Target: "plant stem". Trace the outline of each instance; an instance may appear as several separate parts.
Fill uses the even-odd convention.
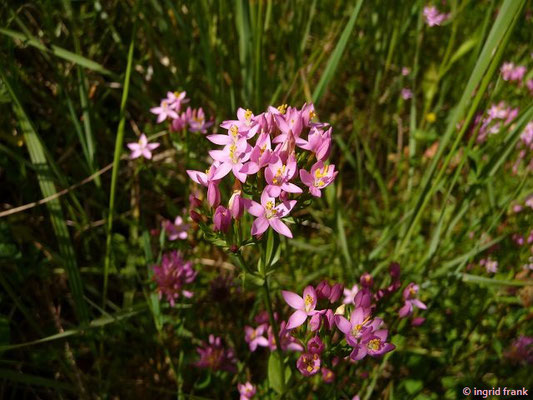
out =
[[[269,321],[272,328],[275,340],[280,366],[282,386],[282,393],[286,392],[285,391],[285,372],[283,360],[283,356],[281,347],[278,327],[277,327],[272,308],[272,304],[268,282],[268,276],[265,276],[263,285],[264,297],[265,304],[269,315]]]

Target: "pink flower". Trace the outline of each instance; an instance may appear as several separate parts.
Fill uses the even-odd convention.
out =
[[[220,126],[225,129],[230,129],[232,125],[235,125],[240,133],[244,133],[248,139],[252,137],[259,131],[260,126],[257,122],[255,117],[251,110],[247,109],[239,108],[237,112],[237,120],[228,120],[223,122]]]
[[[373,279],[371,275],[370,274],[365,272],[362,276],[361,275],[360,282],[361,286],[365,288],[369,288],[372,287],[373,283]]]
[[[304,348],[300,342],[297,339],[290,335],[290,330],[287,329],[286,321],[282,321],[280,325],[279,335],[280,343],[282,351],[293,351],[300,352],[304,350]],[[272,328],[273,327],[269,326],[268,331],[268,335],[269,347],[271,351],[275,351],[277,347],[276,348],[276,343]]]
[[[252,384],[250,382],[246,382],[245,384],[238,383],[238,390],[240,394],[240,400],[249,400],[253,398],[255,396],[256,392],[256,387]]]
[[[404,318],[412,314],[414,307],[421,309],[427,309],[426,305],[418,299],[416,297],[419,290],[419,286],[413,283],[409,283],[403,292],[403,297],[405,302],[403,307],[400,309],[399,314],[400,318]]]
[[[255,329],[249,326],[245,326],[245,340],[249,345],[250,351],[254,352],[258,346],[267,347],[269,344],[267,339],[263,335],[265,331],[266,327],[262,324]]]
[[[232,217],[230,211],[223,206],[219,205],[216,209],[213,218],[214,226],[214,230],[225,233],[228,232],[231,225],[231,221]]]
[[[190,132],[200,132],[206,134],[207,130],[214,123],[211,121],[206,121],[204,112],[202,108],[196,109],[191,109],[189,106],[185,114],[185,118],[189,125]]]
[[[313,196],[317,197],[321,197],[321,190],[323,189],[333,182],[338,172],[339,171],[335,171],[335,165],[325,165],[321,160],[313,165],[310,172],[302,169],[300,171],[300,178],[305,185],[309,187],[309,191]]]
[[[241,194],[241,190],[234,190],[234,191],[228,203],[228,207],[231,213],[232,217],[236,220],[240,219],[243,214],[245,206],[245,200],[242,196]]]
[[[366,331],[361,339],[360,344],[356,345],[350,355],[350,358],[355,361],[361,360],[363,358],[367,355],[374,357],[378,357],[395,349],[394,345],[386,342],[388,334],[388,330],[383,329],[375,331]]]
[[[425,6],[423,12],[424,16],[426,20],[426,22],[430,27],[435,26],[439,26],[449,18],[449,14],[440,13],[439,11],[436,7],[432,6]]]
[[[162,255],[161,265],[152,266],[154,273],[153,278],[157,285],[157,289],[160,300],[164,294],[172,307],[181,293],[185,297],[189,298],[193,296],[192,292],[183,289],[183,285],[192,283],[195,279],[197,274],[192,268],[192,263],[184,261],[179,251],[174,251]]]
[[[307,349],[309,353],[314,354],[321,354],[323,351],[325,347],[323,342],[322,341],[319,336],[315,336],[309,340],[307,344]]]
[[[359,290],[357,284],[353,285],[351,289],[344,288],[344,293],[343,291],[344,297],[343,304],[353,304],[354,298],[358,291]]]
[[[296,145],[301,148],[312,152],[316,155],[317,161],[323,161],[329,157],[331,146],[331,136],[332,128],[330,128],[325,132],[321,129],[313,127],[309,133],[307,141],[302,138],[296,138]]]
[[[311,376],[317,373],[320,369],[321,362],[320,358],[318,354],[304,353],[298,358],[297,363],[297,369],[305,376]]]
[[[261,196],[261,204],[258,203],[252,200],[247,200],[247,209],[250,214],[256,217],[251,230],[252,235],[259,236],[267,230],[269,226],[279,233],[292,239],[292,234],[289,228],[280,219],[288,215],[296,203],[296,200],[286,201],[281,203],[276,206],[274,197],[271,197],[265,189]]]
[[[214,370],[224,370],[235,373],[236,371],[236,359],[233,348],[225,349],[221,342],[221,338],[210,334],[208,343],[203,343],[202,347],[197,348],[200,358],[194,365],[200,368],[206,368]]]
[[[265,189],[271,197],[279,197],[282,191],[290,193],[302,193],[302,189],[289,181],[293,178],[297,171],[297,164],[294,155],[291,155],[285,165],[279,158],[275,163],[269,165],[265,170],[265,179],[268,184]]]
[[[273,143],[283,143],[287,141],[290,136],[299,137],[302,131],[303,127],[303,121],[302,116],[300,111],[295,108],[288,107],[284,114],[279,113],[274,115],[275,120],[278,127],[281,132],[273,141]]]
[[[405,66],[403,68],[402,66],[401,74],[404,76],[406,76],[410,74],[410,68],[409,68]]]
[[[351,314],[349,322],[343,315],[335,315],[335,323],[339,330],[345,334],[347,343],[352,346],[356,346],[363,335],[368,332],[372,332],[378,329],[382,325],[383,321],[379,318],[371,319],[364,309],[359,307],[354,309]]]
[[[189,225],[184,223],[182,216],[177,216],[174,223],[168,220],[163,221],[162,226],[166,233],[168,240],[173,241],[178,239],[183,240],[187,239],[188,233]]]
[[[160,143],[148,143],[148,140],[145,134],[141,134],[138,142],[127,143],[128,148],[131,150],[130,159],[134,159],[142,156],[147,159],[152,159],[152,151],[159,147]]]
[[[329,369],[325,367],[322,367],[321,369],[322,377],[323,381],[328,384],[333,382],[335,378],[335,374]]]
[[[191,170],[186,171],[190,178],[195,182],[204,186],[208,188],[207,196],[209,205],[212,207],[216,207],[220,202],[220,192],[218,187],[220,180],[215,178],[218,168],[218,163],[215,163],[207,169],[205,173],[199,171]]]
[[[403,88],[401,91],[401,97],[405,100],[411,99],[413,95],[411,89],[407,88]]]
[[[307,286],[303,292],[303,298],[295,293],[287,291],[282,291],[282,295],[284,299],[290,307],[296,310],[290,317],[287,324],[287,329],[293,329],[302,325],[306,320],[308,316],[312,316],[316,313],[315,309],[317,302],[317,295],[315,289],[311,286]]]
[[[260,169],[266,166],[271,163],[276,163],[278,160],[278,155],[273,152],[271,148],[271,143],[269,134],[265,132],[260,135],[257,141],[250,154],[250,160],[246,163],[241,171],[242,172],[248,175],[257,173]]]
[[[510,78],[511,81],[522,81],[522,80],[525,75],[527,71],[527,70],[525,66],[516,66],[512,72]]]
[[[500,70],[502,77],[502,79],[506,81],[510,80],[514,70],[514,64],[510,62],[504,62]]]
[[[185,91],[181,92],[177,91],[173,92],[168,91],[170,92],[167,92],[167,96],[166,100],[168,103],[170,108],[178,112],[180,111],[181,107],[182,104],[190,102],[188,98],[186,98],[186,93]]]
[[[250,157],[251,146],[247,143],[245,139],[239,139],[234,143],[228,144],[221,150],[212,150],[208,152],[212,158],[220,163],[214,176],[214,179],[223,179],[231,170],[235,177],[244,183],[246,180],[247,175],[241,171],[244,164]]]
[[[158,124],[164,121],[168,118],[176,119],[179,118],[177,113],[174,107],[174,103],[170,103],[168,99],[163,99],[161,102],[159,107],[154,107],[150,109],[151,113],[158,115],[157,122]]]

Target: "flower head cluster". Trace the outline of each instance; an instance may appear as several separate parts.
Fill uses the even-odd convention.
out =
[[[196,132],[207,133],[207,129],[213,125],[213,121],[208,121],[202,108],[194,109],[189,107],[184,111],[182,111],[183,105],[189,102],[189,100],[186,96],[186,92],[171,92],[169,91],[166,98],[162,99],[159,107],[153,107],[150,111],[158,116],[157,123],[161,123],[168,119],[170,122],[171,129],[174,131],[180,131],[188,128],[189,131]]]
[[[183,288],[185,284],[190,284],[195,280],[197,272],[193,270],[191,261],[185,262],[179,251],[173,251],[162,255],[161,265],[153,265],[153,271],[154,273],[153,278],[157,285],[157,289],[160,299],[164,295],[171,306],[174,306],[176,299],[181,295],[188,298],[193,297],[193,292]]]
[[[516,82],[521,83],[527,71],[527,67],[520,65],[516,65],[511,62],[505,62],[502,66],[500,70],[501,74],[503,80],[512,82]]]
[[[220,337],[215,337],[212,333],[209,337],[208,342],[197,348],[197,351],[201,358],[193,364],[200,368],[205,368],[213,370],[225,370],[231,372],[236,372],[236,363],[237,361],[233,349],[231,348],[226,349],[223,345]]]
[[[425,6],[423,12],[425,19],[427,25],[431,27],[435,26],[439,26],[450,18],[450,14],[441,13],[435,6]]]
[[[508,106],[502,101],[497,104],[492,104],[484,116],[478,115],[474,123],[475,130],[479,125],[479,131],[476,139],[479,144],[485,141],[489,135],[497,134],[504,127],[510,126],[510,125],[518,115],[519,109]]]
[[[385,327],[382,319],[374,315],[376,307],[373,300],[378,298],[377,294],[372,294],[373,277],[369,274],[364,274],[361,278],[361,286],[354,285],[351,289],[344,290],[343,285],[338,283],[331,285],[325,281],[319,283],[316,287],[308,286],[304,289],[302,296],[296,293],[282,290],[282,295],[286,303],[294,310],[285,326],[295,336],[301,337],[305,345],[302,349],[296,364],[298,370],[305,376],[311,376],[321,372],[324,382],[329,383],[334,380],[335,374],[330,368],[335,366],[339,361],[339,357],[354,361],[360,360],[367,356],[378,357],[393,350],[395,346],[387,341],[388,331]],[[305,332],[301,331],[303,326],[306,326]]]
[[[208,152],[213,160],[206,172],[187,170],[188,174],[193,181],[207,188],[207,199],[209,206],[215,209],[213,217],[216,231],[227,232],[231,226],[231,220],[241,218],[245,210],[255,218],[251,230],[251,235],[260,236],[269,228],[288,237],[292,237],[292,233],[283,220],[289,215],[297,203],[299,196],[303,198],[312,196],[320,197],[322,190],[333,182],[337,174],[335,166],[327,163],[331,145],[331,127],[317,121],[313,105],[308,103],[299,109],[284,105],[277,108],[271,107],[263,113],[256,115],[250,110],[240,108],[237,112],[237,119],[224,121],[220,126],[225,130],[226,134],[214,134],[206,137],[211,142],[222,147]],[[226,207],[221,205],[220,182],[231,177],[233,178],[234,190]]]

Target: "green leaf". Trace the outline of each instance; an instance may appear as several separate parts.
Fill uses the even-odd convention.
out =
[[[280,359],[277,352],[271,352],[268,362],[268,376],[270,387],[280,394],[283,394],[282,387],[282,378],[281,369],[284,365]],[[292,372],[288,365],[285,369],[285,382],[288,383],[290,379]]]
[[[423,383],[421,380],[407,379],[404,381],[404,385],[407,392],[411,395],[416,393],[422,389],[423,387]]]
[[[329,59],[325,69],[313,93],[312,98],[315,105],[320,101],[329,83],[335,75],[338,66],[352,32],[354,28],[357,17],[363,3],[363,0],[358,0],[352,11],[350,18],[344,29],[334,50]]]

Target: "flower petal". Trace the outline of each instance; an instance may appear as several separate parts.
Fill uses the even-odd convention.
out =
[[[303,298],[297,294],[293,292],[283,290],[282,292],[282,296],[289,306],[297,310],[303,310],[303,309],[305,305]]]

